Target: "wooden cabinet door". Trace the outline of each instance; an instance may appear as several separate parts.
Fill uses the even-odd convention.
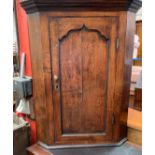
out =
[[[112,141],[113,127],[113,102],[115,79],[115,61],[116,53],[117,23],[117,19],[113,17],[77,17],[73,18],[65,17],[59,18],[51,18],[50,23],[51,56],[53,91],[54,113],[55,125],[55,144],[62,144],[95,143],[109,142]]]

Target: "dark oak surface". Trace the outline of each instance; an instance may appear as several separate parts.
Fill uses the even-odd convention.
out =
[[[86,18],[85,17],[78,19],[82,13],[75,14],[75,19],[63,18],[68,15],[58,13],[38,16],[38,14],[33,14],[29,16],[29,26],[31,50],[33,73],[34,94],[37,125],[38,139],[48,144],[59,142],[69,143],[70,142],[79,143],[83,142],[88,143],[112,141],[120,141],[126,134],[126,128],[128,100],[128,94],[130,82],[130,68],[132,64],[130,60],[132,53],[131,54],[132,48],[132,39],[134,30],[132,29],[127,36],[128,37],[125,44],[126,29],[125,26],[128,20],[125,12],[119,14],[115,13],[107,14],[109,13],[98,14],[98,18],[96,13],[87,13]],[[105,99],[107,93],[108,96],[107,101],[107,108],[108,117],[103,119],[106,119],[107,131],[106,130],[107,138],[102,139],[103,135],[95,135],[91,136],[90,132],[99,133],[97,130],[104,130],[105,123],[98,125],[98,121],[102,119],[106,111],[104,106],[105,101],[99,102],[99,106],[98,108],[96,102],[92,102],[96,95],[95,95],[96,91],[89,89],[89,93],[90,97],[86,95],[86,104],[80,106],[80,94],[79,98],[73,97],[66,98],[62,92],[69,87],[78,87],[77,94],[80,89],[80,81],[82,70],[80,69],[78,75],[76,71],[76,66],[80,67],[81,63],[80,64],[81,59],[79,54],[74,58],[74,53],[81,51],[80,45],[79,45],[82,33],[84,33],[88,35],[90,39],[84,41],[82,47],[89,46],[85,49],[84,58],[85,61],[84,66],[89,68],[83,73],[86,80],[84,82],[84,91],[81,95],[85,92],[87,93],[86,87],[93,86],[96,90],[101,89],[101,97]],[[67,36],[60,45],[60,50],[63,47],[63,57],[59,57],[60,61],[67,69],[63,68],[61,74],[65,74],[62,77],[61,85],[63,85],[63,91],[59,83],[59,87],[63,96],[60,97],[60,91],[55,91],[55,87],[57,83],[53,80],[51,80],[55,74],[59,77],[59,67],[57,45],[58,44],[56,40],[58,33],[59,35],[60,41],[62,37]],[[106,68],[109,64],[109,71],[108,79],[109,83],[107,91],[105,86],[100,87],[99,83],[94,87],[93,83],[95,76],[101,72],[106,73]],[[110,45],[111,51],[107,60],[106,51],[105,42],[98,33],[98,31],[109,37],[112,41]],[[77,133],[82,131],[88,134],[83,136],[79,135],[79,136],[68,135],[64,136],[62,134],[63,130],[73,131]],[[93,51],[90,46],[95,42],[97,46],[94,44],[96,51],[101,50],[105,50],[104,52],[93,56]],[[98,82],[105,84],[104,83],[107,74],[101,74],[98,78]],[[70,71],[66,63],[71,60],[73,69],[66,76],[66,71]],[[73,45],[75,47],[73,52],[69,58],[69,55],[64,55]],[[103,18],[100,22],[94,22],[88,19],[89,16],[98,19]],[[116,51],[116,36],[119,36],[120,42],[118,49]],[[92,30],[89,32],[81,32],[84,23],[86,28]],[[94,71],[92,64],[95,66],[94,56],[96,59],[97,66],[104,66],[101,68],[97,67]],[[52,18],[58,15],[59,22],[56,24]],[[81,130],[80,123],[76,123],[83,120],[85,124]],[[115,116],[115,124],[112,125],[112,117]],[[97,38],[94,42],[90,40],[92,36]],[[120,24],[116,25],[116,21],[125,21]],[[74,29],[78,32],[67,33],[73,29]],[[125,46],[131,49],[123,50],[124,46]],[[73,78],[67,79],[70,73],[72,77]],[[90,101],[89,99],[92,95],[93,92],[94,96]],[[105,61],[101,62],[100,60],[101,56]],[[54,28],[60,28],[61,31],[58,31]],[[60,99],[64,100],[63,104],[61,104]],[[91,71],[92,73],[87,80],[87,78]],[[130,13],[129,15],[134,17],[134,14]],[[86,52],[92,52],[89,56]],[[123,88],[126,92],[123,96]],[[125,54],[128,59],[123,58]],[[79,108],[81,115],[77,112]],[[74,93],[73,88],[70,94]],[[64,24],[67,19],[68,24]],[[112,30],[111,32],[112,25],[115,25]],[[50,47],[53,52],[49,52]],[[119,27],[118,32],[115,30]],[[93,62],[89,63],[88,64],[88,60]],[[126,65],[124,69],[124,61]],[[52,91],[52,84],[53,86],[53,94]],[[50,22],[48,27],[48,20]],[[51,42],[49,44],[49,37]],[[108,14],[110,18],[107,18]],[[106,60],[108,63],[106,66]],[[56,82],[60,82],[60,80],[56,81]],[[103,111],[100,111],[102,107]],[[65,57],[67,58],[65,62]],[[50,63],[52,59],[52,64]]]
[[[22,5],[28,13],[31,13],[39,11],[47,11],[64,10],[68,11],[71,10],[85,10],[107,11],[128,11],[137,12],[137,10],[141,7],[142,3],[142,1],[140,0],[21,0],[21,3]]]
[[[29,14],[28,19],[31,53],[33,81],[34,106],[36,117],[38,142],[40,141],[48,145],[79,144],[96,144],[117,143],[127,136],[127,118],[131,72],[132,61],[133,41],[135,26],[135,13],[123,11],[91,11],[83,10],[81,6],[78,7],[80,11],[72,11],[74,8],[74,4],[66,10],[59,10],[45,12],[43,11]],[[52,6],[57,1],[30,1],[36,3],[41,6],[50,3]],[[86,5],[83,1],[74,1],[76,6],[76,2],[81,2],[81,5]],[[28,5],[27,0],[24,5]],[[98,0],[94,3],[97,4]],[[116,1],[120,2],[124,1]]]
[[[81,141],[85,142],[90,141],[95,141],[112,140],[112,113],[111,109],[114,101],[110,100],[114,90],[111,89],[111,93],[107,92],[114,86],[115,81],[116,80],[110,77],[115,76],[115,68],[112,68],[112,64],[114,63],[115,46],[116,34],[114,33],[116,30],[117,19],[109,18],[93,18],[62,18],[54,20],[55,19],[51,20],[50,29],[51,27],[51,42],[52,46],[51,51],[53,51],[51,56],[52,58],[52,72],[53,76],[58,76],[58,80],[53,80],[54,90],[55,120],[56,132],[56,142],[60,143],[69,141],[73,143],[74,141],[76,142]],[[59,90],[55,90],[57,83],[59,87]],[[56,34],[60,34],[57,37]],[[55,46],[59,45],[59,47]]]

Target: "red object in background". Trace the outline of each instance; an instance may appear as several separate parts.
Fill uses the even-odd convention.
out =
[[[25,75],[30,76],[32,76],[31,61],[30,54],[29,37],[28,32],[28,28],[27,15],[24,9],[22,8],[20,4],[20,0],[16,0],[16,8],[17,22],[19,43],[19,54],[21,58],[21,53],[24,52],[25,52],[26,56],[25,74]]]
[[[30,119],[27,117],[24,119],[28,122],[29,122],[31,130],[30,135],[31,133],[31,144],[32,144],[36,143],[37,139],[36,132],[36,122],[35,121]]]
[[[16,115],[19,117],[21,117],[30,124],[30,130],[31,128],[30,135],[31,135],[30,140],[31,144],[32,144],[36,143],[37,139],[36,134],[36,122],[30,119],[26,116],[26,114],[16,112]]]
[[[31,61],[30,54],[29,38],[28,35],[28,25],[26,12],[24,10],[21,6],[20,4],[20,0],[16,0],[16,11],[18,32],[19,44],[18,42],[19,48],[19,56],[21,57],[22,52],[25,52],[26,57],[25,66],[25,75],[32,77]],[[22,117],[27,121],[29,122],[31,130],[31,144],[32,144],[36,143],[37,139],[36,134],[36,123],[35,121],[30,119],[23,114],[21,113],[17,113],[18,116]]]

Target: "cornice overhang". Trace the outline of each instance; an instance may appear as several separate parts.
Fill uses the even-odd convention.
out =
[[[73,11],[83,10],[96,11],[126,11],[137,12],[138,10],[142,5],[142,1],[140,0],[22,0],[20,1],[22,6],[26,11],[28,13],[32,13],[42,11],[54,11],[58,10]]]

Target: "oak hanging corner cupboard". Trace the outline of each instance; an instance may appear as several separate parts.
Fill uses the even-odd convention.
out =
[[[135,15],[137,11],[141,6],[142,2],[138,0],[21,0],[21,4],[26,11],[28,15],[29,36],[31,53],[33,81],[33,93],[37,127],[37,136],[42,145],[52,147],[62,146],[91,145],[103,145],[118,144],[127,136],[127,119],[129,96],[130,80],[132,61],[133,43],[133,39],[135,31]]]

